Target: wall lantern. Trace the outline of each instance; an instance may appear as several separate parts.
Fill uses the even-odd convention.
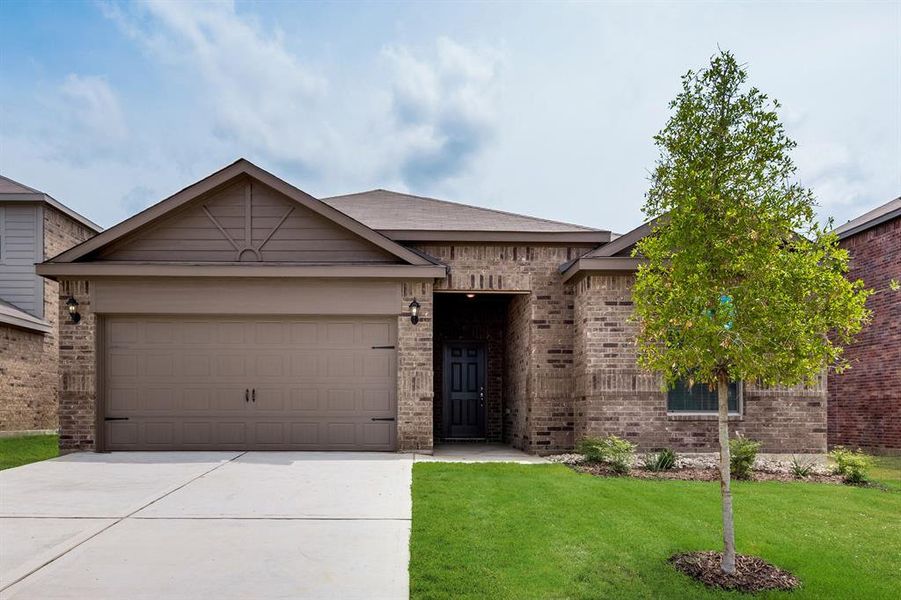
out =
[[[420,305],[415,298],[409,305],[410,312],[411,316],[411,323],[415,325],[419,320],[419,313]]]
[[[78,323],[81,319],[81,315],[77,312],[78,304],[77,300],[74,297],[70,296],[66,302],[67,307],[71,321],[74,323]]]

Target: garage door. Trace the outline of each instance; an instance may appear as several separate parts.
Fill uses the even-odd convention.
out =
[[[181,449],[211,450],[270,449],[317,450],[394,450],[396,437],[396,319],[386,318],[323,318],[319,319],[110,317],[105,320],[104,407],[105,447],[110,450],[158,450]]]

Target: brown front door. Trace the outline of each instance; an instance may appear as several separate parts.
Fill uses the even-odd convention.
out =
[[[483,343],[455,342],[446,344],[444,354],[444,406],[443,410],[444,422],[444,434],[446,439],[475,438],[485,438],[485,348]]]

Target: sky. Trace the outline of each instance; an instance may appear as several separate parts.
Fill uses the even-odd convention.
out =
[[[106,228],[243,156],[316,197],[384,188],[624,232],[640,224],[649,174],[659,154],[652,138],[665,124],[683,72],[704,67],[719,49],[729,49],[748,67],[751,83],[782,103],[779,113],[789,136],[799,143],[794,153],[800,181],[816,193],[819,217],[841,223],[901,195],[901,1],[865,3],[821,2],[466,3],[141,2],[24,2],[0,0],[0,173],[48,193]]]

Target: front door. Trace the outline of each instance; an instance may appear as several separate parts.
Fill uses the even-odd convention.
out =
[[[444,401],[443,405],[444,435],[446,439],[461,438],[485,438],[485,348],[483,343],[460,342],[446,343],[444,351]]]

